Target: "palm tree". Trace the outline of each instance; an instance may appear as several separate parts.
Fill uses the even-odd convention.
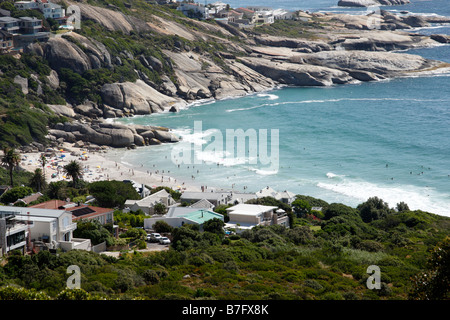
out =
[[[37,189],[38,192],[40,192],[43,188],[45,184],[45,179],[43,174],[42,169],[38,168],[34,171],[34,173],[30,180],[30,186],[33,188]]]
[[[73,187],[77,186],[76,185],[76,181],[78,180],[82,173],[82,168],[79,162],[72,160],[65,166],[64,167],[64,171],[67,175],[72,177],[73,183]]]
[[[44,181],[45,183],[45,167],[48,161],[47,160],[47,159],[44,154],[41,154],[39,161],[40,161],[42,166],[42,170]]]
[[[8,167],[10,176],[10,184],[13,188],[13,171],[16,166],[20,163],[20,155],[16,152],[14,148],[5,147],[3,150],[4,154],[3,153],[3,157],[1,160],[2,165]]]

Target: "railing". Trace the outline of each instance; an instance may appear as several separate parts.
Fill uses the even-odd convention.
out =
[[[74,230],[76,229],[77,225],[76,223],[73,223],[69,224],[65,226],[61,226],[60,229],[61,231]]]

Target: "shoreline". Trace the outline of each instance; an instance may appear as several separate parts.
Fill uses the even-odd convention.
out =
[[[148,171],[140,170],[134,166],[130,166],[123,163],[108,159],[108,150],[90,151],[84,148],[73,147],[70,143],[64,142],[62,147],[58,150],[45,152],[20,153],[21,159],[20,167],[25,170],[31,172],[38,168],[42,168],[39,158],[42,153],[47,154],[53,154],[56,156],[47,157],[48,163],[46,164],[45,173],[47,183],[59,181],[71,181],[71,177],[65,177],[62,168],[72,160],[78,161],[81,165],[83,174],[82,179],[87,182],[91,182],[107,180],[118,180],[116,181],[131,180],[150,187],[159,186],[164,186],[172,188],[174,190],[180,189],[183,191],[201,191],[201,188],[193,184],[182,182],[171,176]]]

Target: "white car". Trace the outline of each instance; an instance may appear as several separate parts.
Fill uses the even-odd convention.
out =
[[[159,240],[160,244],[169,244],[171,243],[170,239],[169,239],[166,237],[161,237]]]
[[[147,235],[147,240],[148,240],[152,242],[158,242],[161,237],[162,236],[158,233],[153,233],[149,235]]]

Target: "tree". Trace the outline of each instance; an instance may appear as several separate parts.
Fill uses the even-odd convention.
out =
[[[5,147],[3,150],[3,157],[1,160],[2,165],[6,166],[8,168],[10,177],[10,185],[13,186],[13,171],[15,167],[17,167],[20,162],[20,155],[16,152],[14,148]]]
[[[74,189],[76,187],[76,183],[79,178],[80,178],[82,170],[80,163],[75,160],[71,160],[65,167],[64,165],[64,172],[71,177],[72,177],[73,185]]]
[[[404,202],[400,202],[399,204],[398,202],[396,207],[398,212],[410,211],[409,206]]]
[[[41,154],[40,159],[39,157],[40,164],[41,162],[43,176],[44,180],[44,184],[45,182],[45,167],[48,161],[47,160],[47,159],[44,154]]]
[[[358,214],[355,209],[340,203],[331,203],[324,211],[324,220],[328,220],[334,217],[339,216],[349,215],[353,216],[357,216]]]
[[[31,178],[30,182],[30,186],[39,192],[44,189],[45,183],[45,179],[42,170],[39,168],[37,168],[34,172],[33,176]]]
[[[448,300],[450,297],[450,239],[448,236],[444,241],[435,247],[428,261],[428,270],[420,274],[413,279],[414,285],[413,290],[410,292],[409,297],[416,300]]]
[[[294,212],[298,215],[304,215],[310,212],[311,208],[312,208],[308,201],[300,199],[297,198],[297,199],[292,202],[292,206],[294,210]]]
[[[223,231],[224,222],[221,220],[217,218],[213,218],[203,223],[203,229],[204,231],[214,233],[220,235],[224,235],[224,229]]]
[[[156,221],[153,225],[153,230],[154,228],[155,232],[162,233],[168,233],[172,232],[173,228],[172,226],[171,226],[166,222],[162,220],[158,221]]]
[[[158,215],[161,215],[165,213],[166,207],[165,205],[161,203],[158,203],[154,205],[154,213]]]
[[[22,187],[15,187],[9,190],[2,195],[0,199],[1,202],[7,204],[16,202],[17,200],[25,197],[33,193],[33,190],[29,187],[24,187],[20,186]]]
[[[390,212],[388,204],[381,199],[377,197],[371,197],[365,202],[357,206],[358,211],[359,210],[362,220],[367,223],[387,216]]]
[[[120,181],[111,180],[113,181],[100,181],[94,182],[89,184],[88,188],[91,194],[95,197],[97,202],[100,207],[107,207],[111,208],[118,207],[123,208],[124,204],[126,200],[137,200],[141,199],[141,198],[135,189],[132,184]]]
[[[93,245],[99,244],[105,241],[108,246],[113,245],[114,239],[110,232],[102,225],[96,220],[82,220],[77,222],[77,229],[74,230],[73,235],[76,238],[81,238],[90,239]]]

